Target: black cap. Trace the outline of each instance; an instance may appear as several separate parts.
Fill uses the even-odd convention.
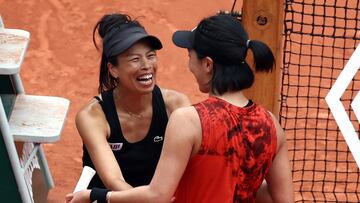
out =
[[[195,27],[192,31],[182,30],[176,31],[173,35],[172,40],[175,45],[182,48],[193,49],[194,47],[194,41],[196,28]]]
[[[103,46],[106,57],[111,57],[120,54],[132,46],[132,45],[141,40],[147,40],[150,44],[153,49],[158,50],[162,48],[162,44],[160,40],[156,37],[152,35],[147,34],[145,30],[141,27],[134,27],[136,26],[125,29],[115,28],[105,35],[103,42],[104,46]]]
[[[209,57],[216,63],[224,65],[242,63],[245,59],[248,47],[246,45],[248,37],[241,23],[237,19],[232,16],[224,15],[215,15],[201,20],[195,29],[186,31],[182,30],[176,31],[173,35],[172,39],[174,44],[179,47],[195,50],[199,57]]]

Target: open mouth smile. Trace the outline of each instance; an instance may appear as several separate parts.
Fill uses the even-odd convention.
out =
[[[153,74],[145,74],[143,75],[142,75],[136,78],[136,79],[140,84],[145,85],[150,85],[153,81]]]

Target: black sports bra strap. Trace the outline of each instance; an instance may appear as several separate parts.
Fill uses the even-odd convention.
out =
[[[103,102],[101,98],[98,96],[94,96],[95,99],[100,103],[102,103]]]
[[[250,107],[253,103],[253,101],[251,100],[249,100],[245,107]]]
[[[155,86],[153,93],[153,111],[154,125],[156,122],[156,125],[151,126],[157,130],[158,130],[162,128],[162,126],[165,126],[165,129],[168,121],[168,117],[166,109],[166,106],[162,95],[161,90],[158,86]]]
[[[166,107],[162,94],[161,90],[157,85],[154,87],[153,96],[153,105],[154,103],[157,108],[156,109],[160,114],[158,115],[162,116],[165,116],[166,119],[167,117]],[[167,120],[166,121],[167,123]]]
[[[119,132],[121,128],[120,125],[116,108],[113,97],[113,90],[108,90],[110,91],[103,92],[101,96],[102,96],[102,100],[103,98],[101,105],[108,123],[110,126],[111,131],[115,131],[113,132],[115,133]]]

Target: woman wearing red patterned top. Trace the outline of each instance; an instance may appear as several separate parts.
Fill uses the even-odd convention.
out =
[[[285,138],[284,133],[275,117],[267,110],[248,99],[243,95],[242,90],[248,88],[253,84],[254,76],[249,66],[245,60],[248,49],[253,51],[255,71],[271,71],[274,63],[274,58],[268,46],[259,41],[249,40],[248,36],[241,23],[235,18],[226,14],[222,14],[204,18],[193,31],[176,31],[173,36],[173,41],[177,46],[188,49],[189,55],[189,68],[195,77],[201,92],[209,93],[209,98],[204,101],[189,107],[181,108],[172,113],[167,126],[165,140],[161,156],[155,173],[150,185],[119,192],[111,192],[104,190],[81,191],[75,194],[71,202],[88,202],[88,200],[101,202],[107,199],[112,203],[119,202],[169,202],[174,195],[175,202],[188,203],[195,203],[203,202],[210,203],[251,202],[281,202],[288,203],[294,201],[293,188]]]

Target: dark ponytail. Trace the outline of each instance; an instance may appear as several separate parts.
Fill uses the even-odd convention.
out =
[[[108,14],[103,16],[96,24],[93,30],[93,42],[97,50],[100,50],[99,46],[96,41],[96,32],[102,40],[108,32],[109,33],[115,27],[119,28],[131,25],[131,26],[135,26],[142,27],[142,26],[137,20],[132,20],[130,16],[126,14],[120,14],[117,13],[113,14]],[[102,55],[100,65],[99,81],[98,92],[100,93],[107,90],[111,89],[117,86],[118,82],[116,78],[111,75],[106,64],[110,63],[115,66],[118,66],[117,56],[114,56],[107,58],[102,49]],[[104,45],[101,46],[104,47]]]
[[[263,42],[256,40],[249,40],[248,34],[239,20],[230,14],[220,14],[206,18],[201,21],[194,32],[194,43],[193,48],[196,52],[199,59],[209,56],[214,62],[212,78],[210,82],[211,90],[214,93],[221,95],[229,91],[239,91],[251,87],[254,81],[254,75],[252,70],[246,61],[246,56],[249,49],[252,50],[254,58],[254,66],[256,71],[268,72],[272,71],[274,63],[274,57],[269,47]]]
[[[252,50],[254,58],[254,66],[256,71],[263,72],[271,72],[274,66],[275,60],[274,56],[270,48],[264,43],[260,41],[256,40],[252,40],[248,42],[248,48],[250,48]]]

